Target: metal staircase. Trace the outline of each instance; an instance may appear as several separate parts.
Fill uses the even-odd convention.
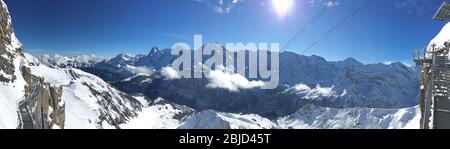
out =
[[[450,62],[448,54],[449,50],[448,47],[436,50],[433,46],[432,51],[434,52],[428,52],[424,51],[423,57],[419,56],[419,54],[415,54],[414,59],[417,65],[421,65],[423,71],[430,70],[427,72],[423,72],[422,75],[427,77],[422,77],[421,85],[425,91],[423,97],[421,94],[421,97],[424,102],[422,117],[422,122],[421,126],[425,129],[450,129],[450,101],[449,97],[450,77]]]
[[[435,61],[433,65],[435,67],[431,70],[435,71],[433,73],[434,80],[433,83],[433,92],[434,98],[432,103],[433,113],[433,128],[440,129],[450,129],[450,100],[448,94],[448,90],[450,83],[450,73],[449,68],[450,68],[448,56],[445,52],[445,54],[435,56]]]

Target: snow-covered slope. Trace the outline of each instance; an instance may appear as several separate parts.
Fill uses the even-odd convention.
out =
[[[53,86],[63,86],[62,98],[65,103],[65,128],[106,128],[117,127],[132,118],[136,116],[141,109],[142,105],[137,99],[124,93],[119,91],[98,77],[74,68],[51,68],[44,65],[40,65],[36,59],[30,69],[32,74],[43,78]],[[27,55],[27,59],[33,59],[31,55]]]
[[[11,20],[6,4],[1,0],[0,17],[1,30],[0,53],[0,128],[17,128],[18,124],[18,115],[17,117],[18,104],[22,99],[25,94],[25,87],[27,83],[23,77],[22,66],[27,65],[23,57],[23,51],[22,46],[16,37],[13,31]]]
[[[278,128],[277,124],[268,119],[255,114],[237,114],[218,112],[211,110],[207,110],[202,112],[194,114],[185,121],[178,129],[273,129]]]
[[[26,107],[27,111],[24,115],[30,115],[30,119],[34,119],[35,122],[29,122],[29,127],[39,128],[117,128],[132,118],[137,116],[137,113],[141,111],[142,105],[137,99],[116,89],[98,77],[74,68],[51,68],[39,62],[39,60],[28,54],[24,53],[22,46],[13,31],[11,20],[6,4],[1,0],[0,15],[1,34],[0,55],[0,128],[18,128],[19,124],[24,125],[22,110],[19,113],[19,107]],[[67,65],[67,61],[73,60],[83,66],[89,66],[88,63],[95,63],[102,60],[102,58],[91,56],[70,57],[56,56],[51,59],[55,64]],[[44,126],[39,126],[38,122],[45,120]],[[32,104],[24,104],[24,101]]]
[[[283,128],[306,129],[316,128],[325,129],[398,129],[402,128],[413,129],[420,129],[420,110],[418,106],[417,107],[398,109],[365,108],[328,108],[311,105],[306,105],[295,113],[289,116],[278,119],[278,124]]]
[[[429,46],[428,45],[428,50],[431,51],[432,49],[432,45],[433,45],[437,46],[434,48],[440,48],[445,47],[445,44],[447,41],[450,47],[450,23],[447,23],[440,32],[436,35],[434,39],[431,40]]]
[[[188,116],[195,112],[194,110],[185,106],[170,103],[161,98],[157,98],[157,99],[153,101],[148,105],[143,108],[142,112],[138,113],[139,116],[131,120],[125,124],[121,125],[121,128],[128,129],[174,129],[178,127]]]
[[[19,55],[15,55],[12,57],[7,58],[10,63],[1,65],[10,65],[8,69],[12,70],[12,73],[7,72],[2,68],[0,71],[0,78],[4,78],[0,83],[0,128],[16,128],[18,124],[17,119],[18,119],[17,114],[18,103],[22,100],[22,98],[25,94],[25,87],[27,84],[24,79],[22,75],[21,67],[24,63],[24,59]],[[17,48],[12,46],[7,48],[10,50]],[[7,59],[3,59],[2,61]]]
[[[415,107],[399,109],[362,108],[328,108],[311,105],[306,105],[295,113],[291,115],[273,120],[268,119],[255,114],[238,114],[218,112],[212,110],[208,110],[197,113],[191,116],[178,127],[180,129],[419,129],[420,113],[419,107]]]

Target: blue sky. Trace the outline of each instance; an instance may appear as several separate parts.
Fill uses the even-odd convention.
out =
[[[32,54],[57,53],[68,55],[93,54],[104,56],[113,56],[122,52],[146,54],[152,47],[167,48],[178,42],[186,42],[193,46],[193,34],[202,34],[205,42],[257,42],[280,43],[282,48],[292,39],[298,30],[306,25],[310,24],[292,43],[287,50],[306,55],[318,55],[330,60],[342,60],[348,57],[353,57],[364,63],[371,63],[389,61],[410,62],[413,49],[422,48],[439,32],[446,22],[439,22],[431,19],[442,0],[376,0],[366,7],[368,0],[338,0],[332,5],[327,5],[330,0],[295,0],[294,4],[284,16],[279,15],[273,5],[272,0],[5,0],[12,14],[16,34],[25,46],[26,50]],[[323,9],[326,10],[314,21],[309,21]]]

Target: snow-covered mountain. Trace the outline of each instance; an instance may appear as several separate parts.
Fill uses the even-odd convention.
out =
[[[142,99],[144,106],[142,112],[139,113],[139,116],[120,126],[121,128],[128,129],[175,129],[181,125],[187,118],[196,112],[195,110],[188,107],[176,104],[171,103],[162,98],[158,98],[151,101],[147,99]]]
[[[105,58],[94,56],[69,57],[58,55],[41,55],[36,58],[26,53],[13,31],[11,20],[5,3],[1,0],[0,14],[1,33],[0,57],[0,128],[26,128],[28,118],[46,122],[43,126],[37,125],[33,128],[121,128],[129,129],[142,128],[188,129],[209,128],[240,129],[309,128],[419,128],[420,111],[418,105],[418,69],[398,63],[384,64],[363,64],[352,58],[335,62],[326,60],[318,56],[305,56],[290,52],[280,52],[280,84],[276,89],[262,90],[254,87],[258,82],[230,72],[215,72],[220,76],[219,80],[233,86],[222,86],[210,79],[187,79],[181,78],[167,67],[176,57],[172,56],[169,49],[152,48],[147,55],[121,54],[113,58]],[[441,45],[448,40],[448,23],[443,30],[432,42]],[[235,80],[245,81],[244,86]]]
[[[0,15],[1,34],[0,55],[0,128],[110,128],[117,128],[137,115],[142,110],[142,105],[138,99],[116,89],[98,77],[74,68],[51,68],[40,63],[37,59],[30,55],[25,53],[21,44],[14,33],[9,13],[6,4],[1,0]],[[91,62],[90,58],[82,58],[80,57],[76,60],[81,60],[85,62]]]
[[[273,90],[245,89],[234,92],[220,88],[209,88],[209,79],[168,79],[163,69],[174,57],[164,53],[170,53],[169,49],[160,51],[155,48],[146,56],[141,55],[135,56],[121,54],[114,58],[116,61],[105,61],[88,68],[80,68],[87,71],[98,75],[108,81],[114,86],[125,92],[135,94],[141,93],[152,99],[162,97],[171,102],[194,108],[197,112],[183,121],[173,119],[171,115],[177,111],[168,107],[168,114],[158,115],[162,113],[148,108],[153,114],[142,114],[151,117],[161,117],[170,121],[170,127],[161,127],[165,128],[292,128],[415,128],[417,121],[417,107],[413,108],[417,103],[418,78],[417,69],[400,63],[364,65],[352,58],[336,62],[330,62],[318,56],[303,56],[289,52],[281,53],[281,79],[282,85]],[[152,75],[137,75],[126,68],[130,66],[152,68]],[[315,122],[312,117],[301,113],[310,104],[309,112],[318,117]],[[143,118],[134,121],[128,127],[137,126]],[[356,113],[346,122],[346,116],[350,113]],[[161,125],[153,125],[149,128],[156,128]],[[333,122],[326,120],[336,117]],[[206,123],[206,121],[214,121],[214,123]],[[139,62],[148,61],[149,64]],[[105,78],[102,74],[109,74]],[[245,114],[232,114],[234,113],[247,113]]]
[[[202,112],[197,113],[191,116],[178,127],[180,129],[273,129],[280,128],[276,123],[268,119],[255,114],[237,114],[218,112],[211,110],[207,110]]]
[[[305,105],[305,106],[292,115],[271,120],[254,114],[239,114],[225,113],[209,110],[194,114],[179,126],[180,129],[264,129],[419,129],[420,111],[418,107],[399,109],[360,108],[328,108],[311,105]]]
[[[321,106],[336,107],[362,107],[385,108],[397,108],[413,106],[417,104],[418,76],[418,72],[416,68],[407,66],[401,63],[393,63],[388,65],[380,63],[364,65],[352,58],[349,58],[343,61],[333,62],[329,62],[322,58],[317,56],[306,57],[293,53],[287,52],[280,55],[280,78],[281,84],[285,84],[292,86],[302,83],[312,87],[319,85],[326,87],[332,87],[336,92],[341,93],[346,92],[347,98],[338,102],[331,100],[324,100],[327,102],[331,102],[331,104]]]
[[[22,69],[25,64],[22,45],[20,43],[17,39],[13,31],[11,19],[9,15],[9,12],[5,3],[1,0],[0,15],[1,19],[0,20],[1,39],[0,48],[0,128],[18,128],[18,114],[17,116],[18,106],[19,102],[25,95],[26,86],[29,86],[26,80],[25,76],[29,76]]]
[[[93,55],[89,55],[71,56],[65,56],[57,54],[43,54],[37,56],[37,59],[43,64],[50,67],[89,67],[95,64],[109,59],[110,58]]]
[[[44,78],[46,82],[53,86],[58,86],[62,87],[62,93],[61,97],[65,104],[65,128],[106,128],[117,127],[121,124],[136,116],[141,109],[142,105],[138,100],[131,96],[116,89],[98,77],[74,68],[51,68],[41,64],[30,55],[26,54],[27,59],[31,63],[30,68],[32,74]]]
[[[119,55],[111,60],[98,63],[92,67],[79,68],[97,75],[109,82],[114,86],[125,92],[133,94],[142,94],[152,99],[162,97],[171,102],[191,107],[198,112],[183,122],[178,121],[179,128],[311,128],[400,128],[415,126],[417,113],[413,107],[417,105],[418,83],[418,69],[399,63],[385,64],[381,63],[364,65],[351,57],[343,61],[332,62],[318,56],[304,56],[289,52],[280,53],[280,86],[272,90],[262,90],[250,88],[237,91],[231,91],[225,88],[212,88],[208,86],[211,82],[207,79],[196,79],[170,78],[164,68],[170,64],[176,57],[170,55],[170,49],[160,50],[153,47],[148,55],[129,56]],[[308,115],[299,116],[299,110],[308,105],[312,105],[311,111],[325,111],[321,117],[341,117],[333,123],[327,123],[326,118],[306,122]],[[152,69],[151,75],[139,75],[125,68],[132,66]],[[344,116],[350,112],[361,114],[349,119],[355,124],[344,123]],[[262,124],[251,121],[251,116],[265,119]],[[378,126],[372,124],[376,121],[384,121]],[[247,119],[242,117],[247,117],[249,121],[244,120],[244,125],[239,120]],[[218,123],[202,123],[212,120]],[[274,126],[272,127],[255,127],[257,126]],[[342,124],[335,127],[331,124]],[[402,116],[401,120],[395,120]]]
[[[162,69],[177,57],[170,55],[170,49],[160,50],[153,48],[148,55],[127,55],[121,54],[114,58],[96,64],[91,67],[85,67],[79,68],[85,71],[97,75],[122,91],[132,94],[143,94],[152,99],[162,97],[172,102],[188,106],[200,111],[211,109],[224,112],[241,113],[254,113],[271,118],[290,115],[306,104],[312,104],[323,107],[340,108],[365,107],[370,108],[405,108],[417,105],[418,75],[417,69],[400,63],[383,64],[381,63],[364,65],[351,58],[342,61],[332,62],[318,56],[304,56],[289,52],[280,53],[280,84],[278,88],[271,90],[262,90],[250,87],[245,87],[237,92],[222,87],[211,87],[211,79],[190,79],[176,78],[168,79],[167,69]],[[330,92],[313,99],[308,96],[316,95],[311,92],[320,93],[325,90]],[[150,72],[145,75],[129,68],[136,68]],[[308,91],[294,89],[300,85],[307,87]],[[223,74],[228,77],[237,75]]]
[[[280,118],[276,121],[281,128],[306,129],[315,129],[319,128],[324,129],[403,129],[416,129],[420,128],[420,110],[418,106],[409,108],[393,109],[371,108],[334,108],[320,107],[312,105],[306,105],[290,116]]]
[[[192,109],[180,108],[176,108],[170,104],[162,104],[150,105],[144,109],[138,118],[132,120],[128,123],[124,124],[122,128],[147,128],[151,129],[155,128],[174,129],[176,128],[181,129],[419,129],[420,111],[418,106],[409,108],[393,109],[369,108],[328,108],[311,105],[306,105],[291,115],[274,119],[265,118],[256,114],[243,114],[219,112],[212,110],[208,110],[196,112]],[[176,118],[176,114],[182,114],[183,118]]]

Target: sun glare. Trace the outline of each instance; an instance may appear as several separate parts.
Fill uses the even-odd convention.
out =
[[[293,7],[294,3],[294,0],[272,0],[272,4],[275,10],[276,14],[282,17],[286,16]]]

